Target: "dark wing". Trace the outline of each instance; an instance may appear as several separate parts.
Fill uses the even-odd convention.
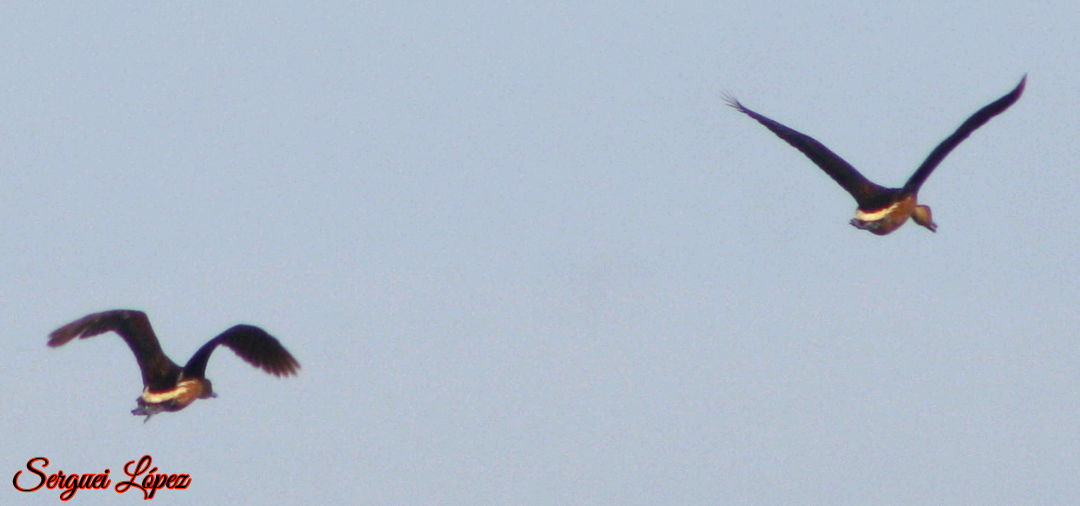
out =
[[[732,97],[724,96],[728,105],[753,118],[789,144],[797,149],[810,159],[854,197],[860,207],[873,206],[883,192],[888,192],[887,188],[882,187],[870,181],[849,164],[815,139],[785,126],[744,107],[739,101]]]
[[[974,131],[986,123],[995,116],[1003,112],[1016,102],[1023,92],[1026,82],[1026,74],[1016,88],[1004,96],[979,110],[970,117],[951,135],[937,146],[905,184],[904,191],[913,193],[917,192],[926,179],[948,154]]]
[[[132,310],[113,310],[88,315],[64,326],[50,333],[48,345],[56,348],[75,338],[87,338],[111,331],[120,335],[132,350],[141,369],[144,385],[155,389],[168,388],[180,372],[180,368],[163,353],[147,317],[144,312]]]
[[[223,345],[231,349],[240,357],[252,365],[276,376],[286,376],[295,374],[300,367],[295,358],[281,345],[279,341],[260,328],[249,325],[236,325],[222,333],[202,346],[189,361],[183,370],[187,377],[204,377],[205,369],[210,355],[218,345]]]

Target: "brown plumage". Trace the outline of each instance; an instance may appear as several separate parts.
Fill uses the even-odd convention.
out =
[[[252,365],[276,376],[295,375],[300,366],[293,356],[273,337],[260,328],[249,325],[237,325],[228,329],[199,348],[182,369],[164,354],[145,313],[133,310],[112,310],[88,315],[53,331],[49,336],[48,346],[58,347],[76,338],[87,338],[112,331],[121,336],[133,352],[141,370],[144,386],[143,394],[137,399],[138,407],[131,412],[136,415],[145,415],[147,422],[152,415],[162,411],[179,411],[199,398],[216,397],[211,384],[204,376],[207,363],[211,354],[219,344],[232,350],[240,357]]]
[[[1023,92],[1026,82],[1026,74],[1014,90],[973,114],[951,135],[939,144],[913,174],[902,188],[886,188],[870,181],[849,164],[818,141],[744,107],[738,100],[729,96],[724,98],[728,105],[753,118],[809,158],[854,197],[858,205],[855,219],[851,220],[852,225],[879,235],[885,235],[900,227],[909,218],[932,231],[936,231],[929,206],[917,205],[917,194],[921,186],[933,171],[949,153],[973,132],[995,116],[1003,112],[1016,102]]]

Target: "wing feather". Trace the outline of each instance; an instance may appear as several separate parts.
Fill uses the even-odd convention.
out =
[[[1021,96],[1026,84],[1026,74],[1015,88],[1004,96],[979,110],[966,120],[956,131],[937,146],[904,185],[904,192],[916,193],[924,182],[945,157],[974,131],[982,126],[995,116],[1002,113],[1015,103]]]
[[[725,100],[728,105],[753,118],[789,144],[799,150],[855,198],[860,207],[875,205],[883,193],[888,193],[889,189],[876,184],[870,181],[847,162],[812,137],[785,126],[745,107],[733,97],[726,95]]]
[[[141,371],[144,385],[154,389],[170,387],[180,372],[180,368],[164,354],[145,313],[134,310],[112,310],[91,314],[70,323],[50,333],[48,343],[49,347],[58,347],[76,338],[87,338],[108,332],[115,332],[123,338],[135,356]]]
[[[300,366],[294,357],[282,346],[280,342],[262,329],[251,325],[237,325],[228,329],[201,347],[193,356],[184,368],[185,375],[189,377],[204,377],[206,365],[211,354],[218,345],[222,345],[234,351],[238,356],[254,366],[276,376],[295,375]]]

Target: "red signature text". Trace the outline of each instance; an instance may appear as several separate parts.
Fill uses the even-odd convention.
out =
[[[41,468],[47,467],[50,463],[46,457],[34,457],[27,462],[26,469],[39,477],[39,484],[30,488],[22,488],[19,484],[19,478],[21,470],[14,475],[13,484],[16,489],[23,492],[33,492],[44,486],[49,489],[61,488],[66,490],[60,494],[61,500],[66,501],[72,498],[77,490],[95,488],[101,489],[108,488],[111,482],[108,477],[109,470],[105,469],[103,474],[85,473],[81,475],[77,474],[65,474],[62,470],[47,476],[40,470],[34,467],[35,462],[41,461]]]
[[[134,483],[137,477],[147,471],[153,461],[149,455],[145,455],[137,463],[133,471],[128,468],[136,461],[129,461],[124,467],[124,472],[129,476],[130,480],[117,483],[115,488],[118,493],[124,493],[133,486],[144,491],[144,499],[152,499],[158,489],[163,488],[187,489],[191,481],[188,474],[156,474],[157,468],[149,469],[148,474],[142,480],[141,485]]]
[[[39,482],[31,487],[20,486],[19,480],[22,470],[16,472],[13,478],[13,484],[16,489],[23,492],[34,492],[44,486],[49,489],[60,488],[65,490],[60,494],[61,500],[66,501],[72,498],[78,489],[106,489],[110,487],[109,469],[105,469],[103,473],[66,474],[61,470],[48,476],[42,469],[49,466],[49,460],[44,457],[36,457],[29,460],[26,465],[27,470],[38,476]],[[144,494],[144,500],[152,499],[158,489],[164,488],[177,489],[187,489],[191,482],[189,474],[173,474],[157,473],[158,467],[151,468],[152,458],[145,454],[137,463],[133,460],[124,465],[124,472],[130,479],[116,483],[115,489],[116,493],[124,493],[132,487],[142,490]],[[140,482],[136,480],[145,473]]]

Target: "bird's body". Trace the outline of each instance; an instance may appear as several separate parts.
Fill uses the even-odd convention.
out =
[[[216,397],[210,381],[204,377],[206,365],[213,350],[219,345],[225,345],[250,364],[276,376],[295,375],[300,365],[278,341],[260,328],[249,325],[237,325],[225,331],[202,346],[182,369],[164,354],[145,313],[132,310],[113,310],[89,315],[64,326],[49,334],[49,347],[60,346],[76,338],[86,338],[112,331],[121,336],[133,352],[141,370],[144,387],[132,415],[146,415],[146,422],[154,414],[164,411],[179,411],[198,399]]]
[[[852,225],[879,235],[887,235],[910,219],[934,232],[937,226],[933,221],[931,211],[928,206],[918,204],[918,190],[933,171],[950,152],[974,131],[1015,103],[1023,92],[1026,82],[1026,75],[1012,91],[973,114],[951,135],[939,144],[909,179],[902,188],[886,188],[870,181],[849,164],[818,141],[744,107],[739,101],[731,97],[725,97],[728,105],[753,118],[809,158],[854,197],[858,205]]]

